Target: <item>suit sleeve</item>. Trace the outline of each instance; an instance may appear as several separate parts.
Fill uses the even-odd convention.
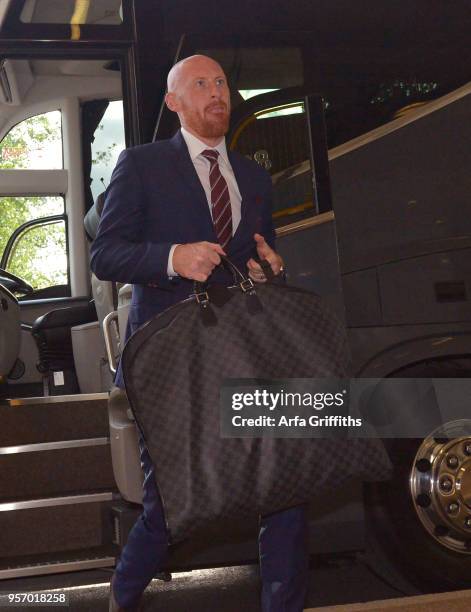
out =
[[[147,196],[144,192],[131,150],[125,150],[120,155],[105,197],[105,202],[96,237],[91,248],[91,268],[99,279],[126,283],[143,284],[155,281],[160,285],[168,283],[167,272],[168,256],[172,244],[153,242],[144,238],[145,232],[145,213]]]

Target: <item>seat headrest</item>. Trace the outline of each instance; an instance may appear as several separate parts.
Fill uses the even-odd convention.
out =
[[[89,240],[92,241],[95,239],[98,228],[99,221],[102,213],[105,200],[105,192],[101,192],[97,197],[93,206],[89,210],[84,218],[84,224],[86,233]]]
[[[96,207],[98,215],[100,218],[102,213],[105,201],[105,192],[101,192],[97,197],[94,206]]]

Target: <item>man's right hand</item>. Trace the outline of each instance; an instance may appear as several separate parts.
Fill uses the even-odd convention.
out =
[[[215,268],[221,261],[220,255],[226,255],[220,244],[204,241],[201,242],[177,245],[173,253],[172,264],[175,272],[183,277],[201,282],[205,282]]]

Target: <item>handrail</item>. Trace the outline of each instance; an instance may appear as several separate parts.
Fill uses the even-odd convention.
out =
[[[110,370],[113,375],[115,375],[117,369],[116,358],[113,351],[113,346],[111,332],[111,324],[114,322],[118,322],[118,311],[112,311],[105,317],[102,324],[105,343],[106,353]]]

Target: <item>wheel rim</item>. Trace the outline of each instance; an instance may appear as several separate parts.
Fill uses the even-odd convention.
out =
[[[465,554],[471,554],[471,420],[461,420],[448,423],[440,427],[423,440],[414,459],[409,482],[411,495],[416,512],[425,529],[444,547]]]

